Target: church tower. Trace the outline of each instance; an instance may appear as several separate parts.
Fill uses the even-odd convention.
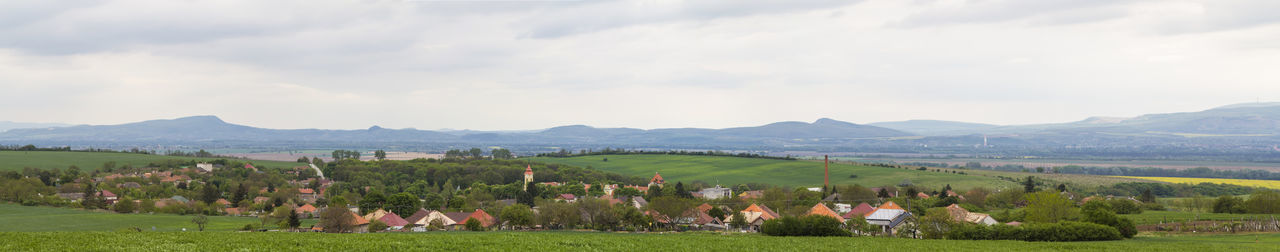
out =
[[[521,189],[526,190],[527,190],[527,186],[528,184],[533,182],[533,172],[531,169],[531,165],[528,165],[525,172],[524,173],[524,177],[525,187]]]

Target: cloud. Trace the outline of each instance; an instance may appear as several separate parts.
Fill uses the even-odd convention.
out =
[[[900,27],[924,27],[946,25],[1005,22],[1023,20],[1029,20],[1033,23],[1041,25],[1075,24],[1102,21],[1127,16],[1123,7],[1138,1],[1130,0],[1047,0],[1031,1],[1009,0],[989,0],[987,1],[931,1],[923,3],[923,11],[910,15],[894,25]]]
[[[518,26],[530,26],[524,37],[545,39],[561,37],[638,25],[686,21],[709,22],[717,19],[812,10],[828,9],[857,3],[861,1],[821,0],[775,0],[753,1],[712,0],[697,0],[693,1],[601,1],[560,9],[544,9],[542,13],[523,20]]]

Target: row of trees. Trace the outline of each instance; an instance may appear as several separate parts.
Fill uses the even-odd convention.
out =
[[[662,151],[644,150],[628,150],[620,148],[614,149],[606,147],[604,150],[597,151],[585,149],[575,153],[566,149],[561,149],[557,152],[536,154],[539,157],[570,157],[581,156],[604,155],[679,155],[702,156],[720,156],[733,157],[756,158],[786,160],[797,160],[789,155],[784,157],[772,156],[746,152],[736,153],[726,152],[714,150],[708,151],[697,151],[675,150]]]
[[[1280,193],[1273,191],[1258,191],[1251,195],[1247,201],[1235,196],[1221,196],[1214,201],[1213,208],[1213,213],[1241,213],[1264,214],[1275,214],[1280,213]]]

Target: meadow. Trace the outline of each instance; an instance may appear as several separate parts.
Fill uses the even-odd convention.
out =
[[[22,171],[24,167],[43,169],[66,169],[73,165],[79,167],[83,170],[98,168],[108,161],[115,161],[118,168],[128,164],[135,167],[144,166],[153,162],[167,160],[214,160],[214,158],[201,158],[155,155],[127,153],[85,152],[39,151],[0,151],[0,171]],[[251,162],[256,166],[273,167],[290,167],[299,165],[299,163],[291,162],[254,160],[243,160]]]
[[[1280,181],[1276,180],[1259,180],[1237,179],[1205,178],[1166,177],[1144,177],[1122,176],[1115,176],[1117,177],[1126,178],[1147,180],[1171,183],[1178,183],[1195,184],[1204,183],[1227,184],[1254,187],[1260,187],[1274,189],[1280,189]]]
[[[1280,215],[1254,214],[1239,214],[1217,213],[1184,212],[1178,211],[1151,211],[1149,210],[1139,214],[1126,214],[1122,216],[1132,219],[1139,225],[1158,224],[1162,222],[1175,222],[1196,221],[1211,221],[1239,220],[1243,218],[1266,217],[1269,218],[1273,216],[1280,218]]]
[[[121,214],[103,211],[87,211],[78,209],[35,206],[22,206],[3,202],[0,206],[0,226],[0,232],[97,231],[118,231],[133,227],[140,228],[147,231],[151,231],[153,226],[155,231],[180,231],[184,228],[191,231],[197,230],[197,226],[191,222],[193,215],[153,214]],[[247,224],[260,223],[259,219],[252,217],[209,216],[209,222],[206,227],[206,231],[229,231],[238,230]],[[315,223],[314,219],[304,220],[302,227],[308,227]]]
[[[323,250],[328,251],[744,251],[1016,251],[1273,251],[1280,246],[1280,234],[1141,237],[1122,241],[1058,243],[1050,242],[924,240],[910,240],[897,238],[839,237],[772,237],[755,234],[683,233],[661,234],[600,233],[594,232],[439,232],[415,233],[337,234],[314,233],[174,232],[44,232],[26,233],[0,232],[0,250],[7,251],[301,251]]]
[[[648,178],[659,172],[669,183],[698,181],[729,186],[750,183],[761,183],[797,187],[820,187],[823,183],[823,162],[800,161],[731,157],[647,154],[645,155],[618,155],[569,157],[565,158],[545,157],[528,158],[529,160],[547,163],[556,163],[582,167],[589,167],[603,171]],[[947,184],[959,189],[981,186],[991,188],[1008,188],[1019,187],[1016,183],[985,176],[936,172],[932,169],[923,171],[859,165],[833,162],[830,167],[830,179],[832,184],[858,184],[870,187],[896,185],[907,179],[915,185],[939,188]]]

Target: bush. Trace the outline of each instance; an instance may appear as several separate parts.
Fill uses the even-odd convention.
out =
[[[851,232],[842,228],[842,224],[837,219],[826,216],[816,215],[809,215],[800,217],[784,217],[766,221],[761,226],[761,233],[771,236],[852,236]]]
[[[1136,202],[1132,200],[1124,198],[1114,198],[1116,199],[1107,200],[1106,202],[1115,213],[1120,214],[1139,214],[1143,212],[1143,208]]]
[[[1136,226],[1134,221],[1130,219],[1121,217],[1112,212],[1109,205],[1100,201],[1092,201],[1085,204],[1082,208],[1082,221],[1109,226],[1115,228],[1124,238],[1131,238],[1137,234]]]
[[[1221,196],[1215,200],[1213,210],[1214,213],[1245,213],[1246,211],[1245,204],[1244,200],[1238,197],[1232,196]]]
[[[388,228],[387,224],[379,220],[375,220],[371,222],[370,221],[368,228],[370,233],[371,232],[377,232],[384,231]]]
[[[1008,240],[1064,242],[1069,241],[1094,241],[1117,240],[1124,238],[1115,228],[1093,223],[1063,221],[1058,223],[1031,223],[1020,226],[1010,226],[1006,225],[986,226],[968,223],[956,226],[947,234],[946,238],[957,240]]]
[[[484,227],[482,225],[480,221],[474,218],[470,218],[465,222],[465,226],[467,230],[472,231],[484,231]]]

